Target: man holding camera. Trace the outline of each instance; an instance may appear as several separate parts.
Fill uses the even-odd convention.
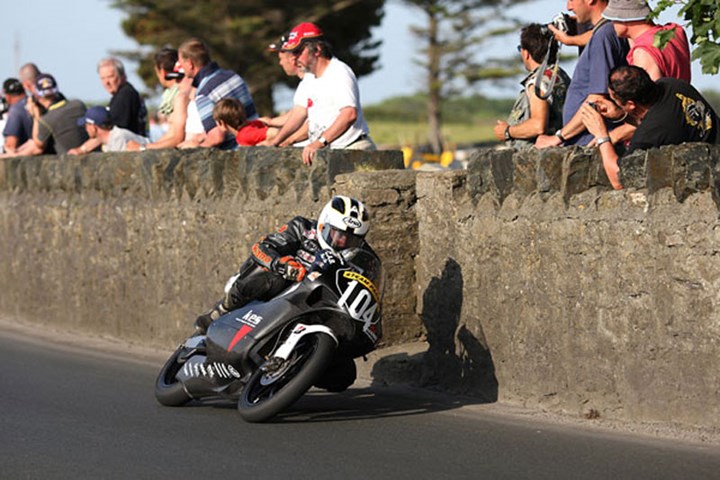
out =
[[[608,80],[609,99],[602,99],[596,106],[584,105],[580,111],[581,119],[588,130],[594,137],[601,154],[604,168],[612,186],[616,189],[622,188],[619,178],[619,158],[608,133],[604,118],[625,120],[637,127],[626,153],[669,145],[675,145],[687,142],[717,143],[720,138],[717,115],[705,98],[693,87],[688,83],[674,78],[662,78],[654,82],[646,70],[636,66],[624,66],[614,69],[610,74]]]
[[[567,0],[568,9],[575,13],[578,23],[590,22],[593,26],[591,38],[578,60],[567,95],[563,113],[564,126],[551,135],[540,135],[535,144],[536,148],[544,148],[565,145],[587,145],[594,137],[585,129],[580,112],[581,106],[588,102],[596,102],[604,99],[607,92],[607,81],[609,72],[614,68],[626,64],[626,58],[629,48],[627,40],[618,38],[611,22],[601,17],[608,4],[608,0]]]
[[[572,81],[563,69],[556,65],[557,70],[553,71],[550,66],[557,63],[558,45],[546,27],[539,24],[531,24],[522,28],[518,48],[525,69],[530,73],[521,83],[523,88],[512,109],[507,121],[497,121],[494,131],[497,140],[505,140],[505,145],[516,149],[532,147],[538,135],[554,132],[563,125],[562,112],[567,89]]]

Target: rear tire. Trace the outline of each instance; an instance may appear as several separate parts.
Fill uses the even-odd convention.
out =
[[[185,347],[181,346],[173,353],[161,370],[157,378],[155,388],[155,396],[159,403],[166,406],[181,406],[186,404],[192,399],[185,390],[183,384],[176,379],[176,375],[183,366],[178,361],[179,356],[186,351]]]
[[[262,422],[273,417],[286,409],[301,397],[325,371],[330,363],[335,349],[335,340],[325,333],[316,333],[306,336],[301,340],[293,351],[286,366],[281,367],[280,372],[267,373],[260,368],[253,374],[243,390],[238,402],[238,410],[243,419],[249,422]]]

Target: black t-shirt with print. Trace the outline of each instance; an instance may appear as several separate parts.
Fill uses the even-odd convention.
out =
[[[688,142],[697,142],[716,143],[718,135],[718,117],[710,105],[695,88],[688,83],[674,78],[661,78],[656,82],[662,90],[660,98],[655,104],[651,106],[632,138],[628,151],[630,153],[635,150],[652,148],[664,145],[676,145]]]

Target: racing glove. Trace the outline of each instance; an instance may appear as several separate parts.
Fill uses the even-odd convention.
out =
[[[288,280],[300,282],[306,275],[306,269],[294,256],[285,256],[274,261],[274,266],[273,270],[279,274],[284,278]]]

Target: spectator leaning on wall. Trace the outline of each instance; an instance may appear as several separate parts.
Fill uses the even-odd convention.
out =
[[[587,103],[580,109],[583,122],[588,131],[595,137],[595,142],[600,150],[605,171],[613,187],[617,189],[622,188],[619,178],[619,157],[610,139],[604,118],[626,120],[638,127],[628,147],[628,154],[636,150],[692,142],[718,143],[718,117],[710,105],[696,89],[686,82],[671,78],[662,78],[654,83],[645,69],[634,66],[623,66],[611,71],[608,82],[609,100],[601,100],[594,106]]]

